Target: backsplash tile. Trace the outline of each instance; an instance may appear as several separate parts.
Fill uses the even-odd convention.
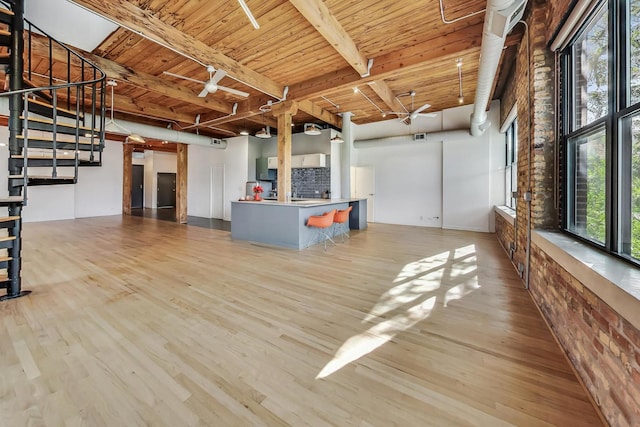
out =
[[[325,168],[298,168],[292,169],[292,173],[291,177],[292,183],[292,193],[302,198],[321,198],[324,192],[330,190],[331,186],[331,168],[323,167]]]

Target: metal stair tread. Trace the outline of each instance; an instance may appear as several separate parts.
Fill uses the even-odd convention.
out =
[[[53,137],[49,135],[43,136],[28,136],[28,140],[37,140],[42,141],[53,142]],[[69,144],[75,144],[75,139],[56,138],[56,143]],[[92,144],[91,141],[85,141],[82,140],[78,141],[79,144],[90,145]],[[93,145],[100,145],[99,141],[96,139],[94,139]],[[24,139],[24,135],[17,135],[17,139]],[[81,135],[80,138],[89,138],[91,137],[86,137]]]
[[[40,118],[35,118],[30,116],[28,119],[30,121],[42,123],[50,125],[53,125],[53,120]],[[57,123],[57,126],[61,126],[70,128],[74,128],[77,126],[74,124],[70,123],[66,123],[60,122],[62,123]],[[80,129],[91,132],[97,133],[98,129],[92,129],[88,127],[80,125],[79,128]],[[19,119],[24,120],[25,118],[22,114]]]
[[[0,217],[0,223],[3,223],[18,220],[22,217],[18,216],[9,216],[7,217]]]
[[[23,196],[7,196],[5,197],[0,197],[0,203],[14,203],[23,202],[24,200]]]
[[[27,159],[53,159],[53,153],[28,153]],[[57,154],[55,159],[62,160],[75,160],[75,154],[66,154],[68,155],[61,154]],[[24,155],[11,155],[11,159],[24,159]]]
[[[53,105],[47,102],[35,99],[30,99],[29,102],[31,104],[37,104],[41,106],[53,109]],[[81,118],[85,115],[81,112],[77,113],[76,111],[67,109],[59,106],[57,106],[56,109],[71,115],[77,115]]]
[[[73,176],[59,176],[55,177],[55,178],[49,175],[27,175],[27,179],[54,180],[64,180],[75,179],[75,177]],[[9,178],[14,179],[21,179],[25,177],[22,175],[9,175]]]

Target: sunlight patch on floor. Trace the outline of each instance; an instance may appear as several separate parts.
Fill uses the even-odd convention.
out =
[[[316,379],[325,378],[350,363],[370,353],[386,343],[400,332],[407,330],[419,322],[428,318],[434,309],[438,300],[446,307],[450,302],[461,299],[480,287],[477,278],[477,263],[475,245],[469,245],[451,251],[447,251],[406,264],[391,283],[397,284],[382,295],[377,303],[365,317],[363,323],[377,323],[361,333],[348,338],[337,351],[333,359],[321,370]]]

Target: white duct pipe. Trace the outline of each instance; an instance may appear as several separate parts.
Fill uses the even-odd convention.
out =
[[[430,143],[443,141],[444,139],[451,140],[463,139],[468,138],[469,132],[465,129],[459,129],[455,130],[451,130],[431,132],[426,133],[426,139],[415,140],[413,134],[369,139],[358,140],[354,141],[354,148],[360,149],[403,145],[421,143]]]
[[[145,138],[164,140],[178,143],[199,145],[225,149],[227,145],[227,141],[222,139],[213,138],[206,136],[180,131],[127,121],[118,119],[114,121],[124,129],[117,129],[115,126],[111,129],[107,129],[107,132],[124,135],[129,135],[123,130],[127,130],[134,134],[138,134]],[[90,114],[86,114],[86,123],[92,123],[92,118]]]
[[[502,52],[507,34],[523,14],[526,0],[488,0],[482,38],[480,63],[473,112],[471,116],[470,133],[474,136],[481,136],[491,124],[487,120],[487,107],[492,90]]]

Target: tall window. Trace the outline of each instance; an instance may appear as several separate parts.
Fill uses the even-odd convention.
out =
[[[506,159],[505,166],[505,205],[515,209],[516,207],[516,198],[513,197],[513,192],[517,190],[517,152],[518,154],[517,145],[517,119],[514,119],[507,129],[506,134],[506,151],[505,155]]]
[[[572,41],[562,52],[563,103],[565,109],[562,124],[563,135],[565,198],[564,225],[566,230],[605,250],[628,259],[640,265],[640,0],[604,1],[584,23]]]

